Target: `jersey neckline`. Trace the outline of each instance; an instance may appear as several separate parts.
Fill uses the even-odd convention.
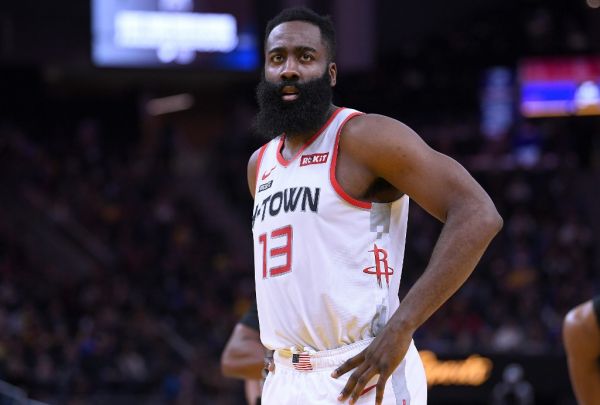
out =
[[[301,148],[297,151],[295,155],[288,160],[282,156],[281,151],[284,145],[285,139],[285,134],[281,134],[276,153],[277,160],[282,166],[286,167],[290,164],[294,162],[302,153],[308,147],[318,138],[331,123],[336,116],[343,110],[346,109],[343,107],[337,107],[335,111],[331,115],[325,123],[311,138],[307,140]]]

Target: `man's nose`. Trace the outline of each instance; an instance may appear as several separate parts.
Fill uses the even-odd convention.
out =
[[[288,80],[286,81],[294,80],[298,80],[300,75],[298,69],[298,65],[294,58],[288,58],[283,66],[280,76],[282,80]]]

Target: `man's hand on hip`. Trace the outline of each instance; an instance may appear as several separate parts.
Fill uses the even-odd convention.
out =
[[[367,348],[357,355],[347,360],[331,374],[333,378],[337,378],[355,368],[337,400],[344,401],[350,397],[350,404],[354,404],[364,392],[365,386],[374,376],[379,375],[376,387],[376,399],[375,403],[379,405],[382,403],[386,381],[404,358],[411,342],[413,331],[394,331],[392,325],[389,324],[371,343]]]

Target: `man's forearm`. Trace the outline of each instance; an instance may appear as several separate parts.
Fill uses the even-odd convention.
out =
[[[262,370],[264,367],[264,348],[260,343],[250,342],[246,342],[247,346],[243,348],[232,348],[227,357],[222,363],[223,374],[229,377],[244,379],[262,379]]]
[[[390,327],[399,327],[405,330],[415,330],[422,324],[451,296],[455,293],[470,275],[491,241],[502,227],[502,220],[493,206],[482,206],[476,210],[461,209],[459,213],[449,215],[432,253],[429,264],[422,275],[407,293],[400,306],[390,321]]]
[[[222,373],[226,376],[235,378],[246,379],[261,379],[264,366],[264,361],[265,349],[259,340],[259,332],[241,324],[237,324],[235,328],[233,334],[228,342],[222,355],[221,362]]]

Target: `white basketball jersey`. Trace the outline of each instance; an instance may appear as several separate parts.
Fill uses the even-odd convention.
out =
[[[332,349],[374,336],[385,324],[399,305],[398,293],[402,270],[408,213],[409,199],[405,196],[391,203],[370,203],[356,200],[345,193],[336,180],[335,169],[340,133],[343,126],[348,120],[361,113],[351,109],[338,108],[322,129],[309,140],[292,159],[287,160],[280,154],[284,143],[283,137],[276,137],[259,151],[253,218],[254,257],[257,303],[262,343],[269,349],[309,348],[317,351]]]

